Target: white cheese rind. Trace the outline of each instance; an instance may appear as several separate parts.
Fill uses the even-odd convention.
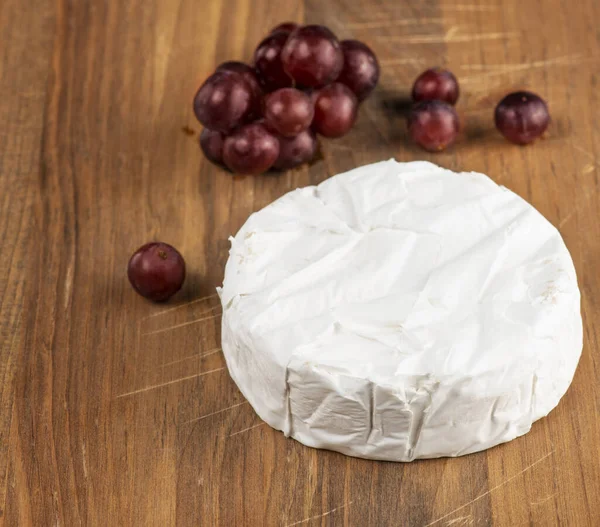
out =
[[[233,240],[220,295],[223,307],[222,346],[232,378],[263,421],[308,446],[336,450],[352,456],[395,461],[461,455],[485,449],[527,433],[532,423],[554,409],[572,380],[582,349],[580,298],[573,262],[558,231],[528,203],[482,174],[450,172],[427,162],[398,163],[391,159],[333,177],[318,186],[292,191],[249,218]]]

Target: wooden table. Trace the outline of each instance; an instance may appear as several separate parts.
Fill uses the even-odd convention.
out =
[[[599,294],[600,40],[600,4],[595,0],[443,0],[297,0],[286,2],[259,0],[35,0],[2,0],[0,7],[0,184],[2,249],[0,253],[0,516],[6,526],[92,525],[315,526],[600,526],[600,307]],[[400,464],[368,461],[304,447],[261,422],[230,379],[219,346],[220,313],[214,291],[221,282],[229,246],[227,239],[250,214],[291,189],[320,181],[343,170],[394,156],[399,160],[428,159],[452,169],[482,171],[531,202],[560,230],[573,255],[580,282],[585,332],[584,351],[572,385],[557,409],[517,440],[472,456]],[[379,90],[362,106],[357,126],[346,138],[322,143],[323,160],[279,176],[235,178],[204,161],[196,142],[200,127],[190,109],[195,88],[222,60],[250,58],[255,45],[271,26],[284,19],[328,24],[340,37],[364,39],[379,55],[383,71]],[[458,146],[433,156],[407,144],[402,108],[413,79],[425,67],[438,64],[449,66],[461,80],[462,94],[459,105],[466,132]],[[133,292],[126,279],[126,263],[135,247],[157,238],[178,246],[188,261],[189,277],[181,294],[166,306],[151,305]],[[505,142],[493,128],[492,111],[502,94],[524,86],[548,99],[554,121],[546,139],[524,149]]]

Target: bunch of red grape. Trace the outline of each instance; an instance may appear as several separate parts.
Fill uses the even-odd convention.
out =
[[[408,115],[408,132],[412,140],[428,151],[440,151],[454,143],[458,135],[460,126],[459,118],[454,106],[458,99],[460,90],[457,79],[450,71],[439,68],[433,68],[425,71],[417,78],[413,86],[412,97],[415,102]],[[498,103],[495,110],[495,123],[498,130],[511,142],[523,145],[530,143],[543,134],[549,124],[550,118],[547,105],[544,100],[531,92],[521,91],[509,94]]]
[[[207,158],[214,163],[226,165],[233,172],[243,174],[258,174],[273,168],[282,170],[292,168],[312,160],[317,150],[317,134],[330,138],[340,137],[348,132],[355,123],[359,104],[373,91],[379,79],[379,64],[374,54],[364,43],[354,40],[339,41],[327,27],[319,25],[299,26],[293,23],[284,23],[277,26],[255,49],[253,66],[238,62],[226,62],[218,67],[199,89],[195,96],[193,106],[196,117],[205,127],[200,136],[200,145]]]

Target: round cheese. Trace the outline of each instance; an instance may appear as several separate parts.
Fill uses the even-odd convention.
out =
[[[554,409],[572,380],[582,349],[580,298],[573,262],[558,231],[527,202],[481,173],[455,173],[426,162],[399,163],[391,160],[354,169],[317,185],[293,191],[251,216],[233,239],[220,296],[222,304],[222,347],[231,376],[260,417],[268,424],[308,446],[335,450],[352,456],[406,462],[418,458],[462,455],[485,449],[527,433],[533,422]]]

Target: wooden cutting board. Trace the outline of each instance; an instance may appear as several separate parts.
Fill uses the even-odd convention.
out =
[[[40,1],[4,0],[0,3],[0,184],[2,249],[0,253],[0,518],[6,526],[140,525],[267,526],[600,526],[600,304],[599,126],[600,88],[600,4],[595,0],[425,0],[292,0],[283,3],[264,0],[72,0]],[[391,157],[404,161],[426,158],[450,169],[482,171],[529,201],[559,228],[574,258],[580,282],[585,330],[584,351],[572,386],[558,407],[523,437],[490,450],[465,457],[400,464],[368,461],[307,448],[264,425],[230,380],[220,348],[220,312],[214,290],[221,282],[229,246],[227,239],[252,213],[293,188],[319,182],[343,170]],[[191,99],[199,83],[223,60],[250,58],[255,45],[272,26],[285,19],[327,24],[342,38],[364,39],[378,55],[382,66],[381,86],[362,107],[356,128],[343,139],[322,142],[322,161],[278,176],[236,178],[204,161],[196,142],[200,128],[191,111]],[[460,79],[463,137],[455,148],[431,155],[407,143],[403,113],[412,81],[421,70],[434,65],[449,66]],[[170,242],[183,252],[190,273],[182,293],[168,305],[154,306],[135,294],[126,280],[125,265],[134,248],[154,238]],[[505,142],[493,128],[493,108],[503,93],[527,87],[549,100],[553,122],[546,139],[524,149]]]

